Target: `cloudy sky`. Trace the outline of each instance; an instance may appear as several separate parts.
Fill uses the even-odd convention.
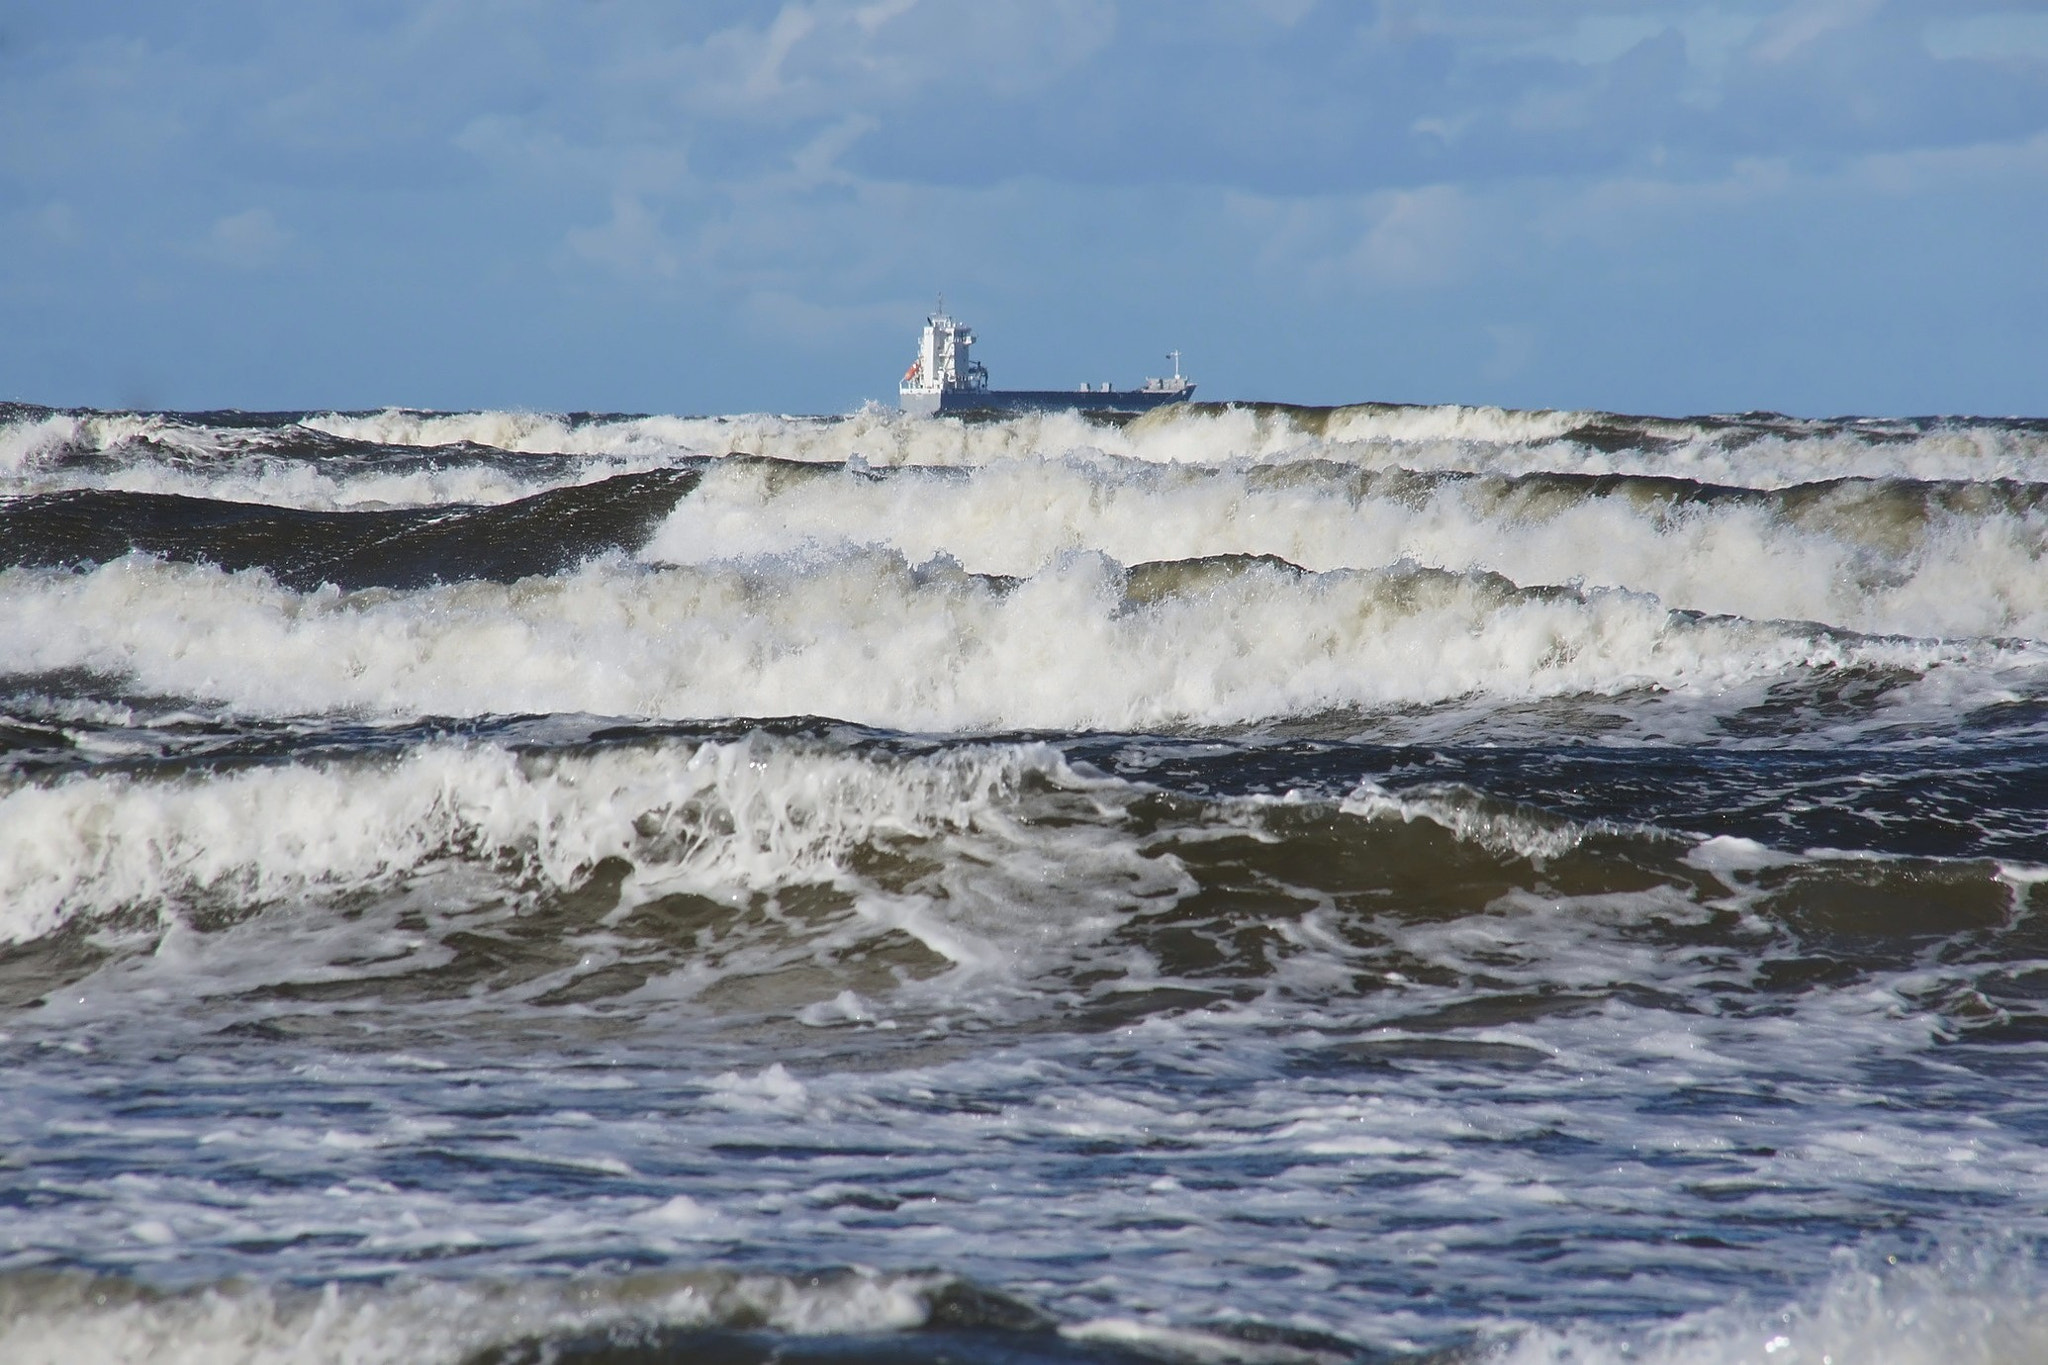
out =
[[[892,393],[935,294],[976,327],[998,388],[1137,381],[1178,345],[1204,397],[1478,402],[1649,411],[2048,412],[2048,0],[420,0],[0,1],[0,396],[67,405],[845,411]]]

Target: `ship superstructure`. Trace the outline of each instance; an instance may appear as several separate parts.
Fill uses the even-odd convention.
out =
[[[1106,381],[1098,387],[1084,383],[1072,390],[991,390],[985,365],[970,358],[975,338],[972,330],[947,314],[942,299],[937,310],[927,317],[916,356],[899,385],[900,407],[907,412],[930,414],[949,412],[1078,410],[1135,413],[1190,398],[1196,386],[1180,373],[1178,350],[1167,354],[1175,369],[1169,378],[1147,378],[1139,389],[1118,390]]]

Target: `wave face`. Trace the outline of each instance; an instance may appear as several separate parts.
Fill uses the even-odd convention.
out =
[[[2035,896],[2048,875],[2048,422],[1984,418],[1836,419],[1186,404],[1119,425],[1060,413],[991,420],[486,413],[107,413],[0,407],[0,1253],[0,1359],[540,1361],[2016,1361],[2047,1351],[2048,946]]]

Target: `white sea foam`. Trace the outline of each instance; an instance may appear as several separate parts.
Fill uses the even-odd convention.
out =
[[[438,449],[468,444],[513,454],[599,458],[639,465],[683,455],[752,454],[805,462],[861,460],[872,466],[975,466],[1009,458],[1094,452],[1153,463],[1212,464],[1316,458],[1362,467],[1514,474],[1538,471],[1652,474],[1766,489],[1837,477],[2048,481],[2048,436],[2031,427],[1979,422],[1814,423],[1786,419],[1732,426],[1709,420],[1620,418],[1593,412],[1369,405],[1329,409],[1207,405],[1191,409],[1162,409],[1119,429],[1069,413],[1023,414],[990,423],[913,417],[874,406],[844,417],[798,417],[761,414],[568,419],[554,414],[499,411],[440,413],[407,410],[307,416],[298,425],[305,431],[381,445]],[[146,464],[164,449],[202,468],[258,456],[290,428],[209,427],[176,417],[121,413],[28,415],[0,428],[0,479],[31,481],[51,457],[70,452],[110,454]],[[102,476],[77,476],[86,487]]]
[[[1521,593],[1501,579],[1407,568],[1308,575],[1258,562],[1179,566],[1131,579],[1101,555],[1071,555],[1008,590],[939,562],[914,568],[895,555],[874,552],[654,570],[601,562],[560,578],[456,585],[414,592],[290,593],[262,575],[126,558],[83,573],[17,569],[0,574],[0,670],[22,673],[81,668],[129,678],[137,689],[212,700],[257,715],[352,709],[387,715],[570,712],[675,718],[814,714],[911,730],[1146,727],[1239,722],[1347,708],[1430,703],[1478,692],[1502,700],[1655,688],[1701,693],[1823,666],[1929,669],[1945,663],[2025,661],[2025,650],[1836,637],[1799,627],[1684,617],[1637,593]]]
[[[1397,795],[1368,780],[1345,797],[1338,807],[1343,813],[1367,820],[1398,820],[1407,824],[1421,819],[1438,825],[1463,841],[1539,863],[1562,855],[1577,847],[1589,832],[1582,826],[1530,812],[1505,809],[1469,791],[1422,790]]]
[[[1517,474],[1541,471],[1666,476],[1755,488],[1778,488],[1820,479],[1897,477],[1929,480],[2048,479],[2048,436],[2036,429],[1966,422],[1839,424],[1780,419],[1734,427],[1711,419],[1644,419],[1593,412],[1361,405],[1328,410],[1162,409],[1125,428],[1132,452],[1146,458],[1190,458],[1147,453],[1142,446],[1159,438],[1159,451],[1182,439],[1196,450],[1229,450],[1231,457],[1288,458],[1311,455],[1369,467]],[[1220,442],[1205,424],[1232,431]],[[1587,429],[1598,431],[1598,441],[1581,439]]]
[[[312,1293],[239,1284],[169,1296],[143,1296],[120,1285],[74,1277],[15,1276],[0,1282],[0,1355],[13,1365],[198,1365],[454,1365],[482,1351],[537,1337],[582,1335],[620,1327],[760,1327],[798,1334],[894,1331],[918,1326],[928,1317],[930,1298],[949,1282],[941,1275],[885,1275],[855,1270],[842,1275],[799,1279],[763,1274],[667,1274],[624,1283],[531,1282],[519,1285],[424,1283],[381,1289],[334,1286]]]
[[[809,881],[850,880],[847,860],[859,848],[895,839],[927,839],[989,823],[1007,829],[1027,777],[1078,789],[1089,786],[1051,750],[1034,745],[970,748],[916,761],[885,761],[757,737],[738,742],[609,749],[593,755],[528,758],[491,746],[431,746],[389,762],[281,765],[153,780],[114,774],[82,775],[0,793],[0,943],[38,938],[65,922],[140,907],[155,920],[195,906],[256,906],[371,887],[389,890],[436,866],[462,862],[491,869],[494,894],[508,887],[573,887],[605,858],[623,859],[632,867],[628,901],[682,890],[727,897]],[[963,921],[930,937],[952,956],[972,956],[972,928]],[[1128,880],[1095,866],[1110,884]]]
[[[1125,565],[1230,554],[1272,555],[1315,571],[1374,568],[1402,560],[1458,571],[1496,571],[1521,584],[1583,583],[1652,593],[1668,608],[1769,620],[1811,620],[1851,630],[1930,637],[2048,636],[2048,515],[2034,510],[1925,508],[1918,490],[1862,484],[1802,502],[1795,514],[1754,502],[1675,504],[1654,490],[1519,485],[1497,478],[1435,480],[1396,474],[1375,478],[1325,462],[1171,464],[1096,453],[991,457],[967,470],[928,466],[873,475],[857,465],[797,474],[786,464],[713,460],[699,489],[681,501],[641,555],[651,562],[694,564],[880,546],[916,563],[947,555],[972,572],[1030,576],[1067,554],[1096,550]],[[17,491],[89,486],[325,510],[492,503],[662,465],[677,456],[666,446],[654,454],[590,456],[527,471],[493,462],[353,467],[303,460],[227,460],[202,465],[141,461],[109,471],[59,469]]]
[[[85,417],[57,414],[37,421],[0,427],[0,495],[17,496],[91,489],[178,496],[309,510],[351,510],[455,504],[496,504],[527,496],[549,487],[584,483],[672,463],[675,451],[661,446],[650,455],[611,454],[521,467],[515,462],[436,457],[430,449],[411,462],[324,460],[276,453],[277,429],[218,429],[194,427],[165,418],[115,415]],[[97,458],[81,462],[65,458],[83,453]]]
[[[17,1237],[113,1232],[101,1260],[171,1266],[267,1230],[361,1238],[357,1256],[382,1267],[456,1248],[483,1261],[535,1242],[591,1260],[630,1252],[700,1265],[726,1243],[796,1258],[823,1244],[889,1263],[966,1267],[1062,1314],[1069,1339],[1125,1345],[1167,1360],[1304,1360],[1319,1351],[1195,1326],[1233,1317],[1308,1328],[1387,1348],[1481,1334],[1513,1365],[1722,1365],[1851,1359],[1918,1365],[2004,1365],[2036,1359],[2048,1318],[2032,1267],[1989,1251],[1919,1267],[1826,1262],[1825,1243],[1799,1226],[1910,1186],[1916,1198],[2007,1202],[2020,1239],[2038,1233],[2039,1156],[2021,1134],[1975,1124],[1976,1162],[1939,1159],[1942,1134],[1896,1121],[1898,1143],[1848,1150],[1844,1132],[1896,1107],[1836,1062],[1897,1024],[1834,1019],[1811,1007],[1788,1025],[1688,1015],[1702,1035],[1691,1056],[1640,1045],[1651,1010],[1467,1033],[1539,1061],[1462,1084],[1443,1069],[1319,1083],[1276,1073],[1274,1049],[1314,1049],[1315,1034],[1261,1035],[1253,1011],[1152,1023],[1105,1036],[1042,1037],[944,1064],[897,1070],[731,1071],[682,1083],[645,1068],[565,1068],[549,1083],[474,1066],[404,1076],[403,1059],[337,1057],[275,1082],[167,1067],[140,1104],[92,1125],[51,1124],[101,1177],[74,1176],[69,1210],[33,1202],[15,1217]],[[524,1337],[644,1325],[761,1325],[790,1332],[894,1330],[924,1322],[938,1274],[787,1279],[710,1273],[561,1281],[388,1284],[307,1294],[237,1285],[167,1297],[136,1297],[117,1282],[15,1275],[0,1281],[0,1354],[11,1360],[440,1360]],[[1701,1229],[1702,1190],[1777,1232],[1736,1251],[1647,1242],[1643,1225]],[[1764,1280],[1809,1285],[1789,1303],[1749,1299],[1661,1322],[1611,1305],[1659,1292],[1684,1305],[1716,1302],[1735,1267]],[[494,1199],[485,1172],[571,1164],[606,1177]],[[374,1177],[418,1150],[461,1161],[467,1179],[404,1189]],[[1502,1247],[1563,1246],[1570,1261],[1551,1294],[1532,1305],[1520,1257]],[[523,1108],[518,1135],[441,1116],[448,1095]],[[78,1094],[74,1059],[51,1059],[46,1119],[98,1112]],[[137,1145],[182,1153],[180,1170],[144,1181],[114,1163]],[[1772,1104],[1743,1105],[1742,1050],[1770,1063]],[[1672,1113],[1656,1102],[1705,1083],[1724,1098],[1707,1112]],[[1077,1144],[1120,1154],[1110,1171],[1037,1155]],[[306,1177],[238,1191],[233,1176],[252,1166]],[[911,1189],[925,1193],[904,1217],[876,1216],[876,1207]],[[1077,1244],[1107,1252],[1062,1276]],[[707,1161],[720,1144],[771,1157]],[[1415,1306],[1415,1296],[1447,1283],[1461,1290]],[[0,1130],[21,1134],[28,1116],[7,1112]],[[607,1109],[599,1079],[624,1086]],[[1531,1043],[1562,1044],[1553,1065]]]
[[[2011,952],[1886,953],[1817,973],[1804,921],[1861,896],[1842,863],[1722,837],[1694,848],[1529,812],[1456,787],[1394,791],[1342,777],[1309,803],[1154,796],[1026,743],[937,748],[819,739],[588,741],[424,743],[396,752],[338,736],[306,758],[175,772],[148,744],[162,709],[203,700],[187,737],[271,740],[238,717],[567,711],[670,717],[816,712],[914,729],[1154,727],[1424,704],[1509,714],[1518,700],[1628,693],[1615,709],[1739,707],[1818,668],[1907,674],[1894,719],[2026,695],[2040,647],[1972,636],[2045,636],[2039,517],[2009,507],[1711,502],[1394,477],[1369,490],[1361,469],[1634,469],[1769,485],[1826,472],[2041,475],[2036,435],[1957,423],[1874,444],[1839,428],[1660,423],[1655,450],[1604,451],[1581,415],[1400,408],[1306,413],[1168,413],[1116,430],[1066,415],[980,425],[895,417],[567,420],[492,413],[313,419],[363,439],[526,453],[416,474],[266,466],[262,436],[126,415],[38,418],[0,433],[10,490],[42,477],[333,506],[470,500],[731,450],[820,464],[719,463],[646,552],[519,584],[296,594],[265,577],[131,558],[85,571],[0,573],[0,671],[119,674],[134,707],[69,698],[36,725],[79,724],[81,771],[0,788],[0,930],[14,993],[35,970],[78,987],[7,1017],[0,1142],[10,1154],[0,1268],[85,1264],[160,1283],[254,1275],[194,1294],[130,1294],[116,1281],[0,1277],[0,1359],[458,1360],[510,1338],[639,1322],[867,1332],[916,1324],[929,1309],[920,1277],[660,1276],[617,1284],[547,1278],[600,1264],[850,1264],[955,1267],[1046,1305],[1077,1339],[1183,1359],[1299,1358],[1215,1327],[1235,1316],[1392,1348],[1492,1332],[1519,1362],[2033,1361],[2048,1321],[2031,1269],[1851,1267],[1782,1306],[1744,1302],[1645,1328],[1747,1286],[1814,1285],[1832,1245],[1866,1236],[1882,1251],[1999,1226],[2041,1242],[2040,1088],[1991,997],[2014,1000]],[[1916,864],[1915,903],[1997,905]],[[2027,905],[2035,869],[1951,867]],[[1774,619],[1799,617],[1926,638],[1870,638]],[[466,1284],[405,1279],[437,1261]]]
[[[1119,429],[1069,413],[1023,414],[988,423],[914,417],[877,407],[832,418],[756,415],[598,419],[573,423],[551,415],[496,412],[445,414],[393,410],[365,416],[333,415],[307,418],[304,424],[330,434],[387,444],[434,446],[468,442],[526,454],[641,455],[662,451],[697,454],[748,453],[792,460],[836,462],[858,457],[871,465],[960,466],[1014,457],[1093,451],[1152,462],[1206,464],[1313,457],[1373,468],[1456,469],[1507,474],[1545,470],[1666,475],[1756,487],[1778,487],[1827,477],[2048,480],[2048,438],[2027,429],[1968,423],[1886,424],[1881,441],[1853,426],[1784,420],[1737,429],[1710,421],[1620,418],[1602,413],[1477,407],[1360,405],[1326,410],[1239,406],[1162,409]],[[1575,439],[1575,433],[1604,424],[1601,445]]]
[[[1320,1350],[1296,1346],[1280,1341],[1255,1341],[1218,1332],[1122,1318],[1101,1318],[1062,1327],[1061,1335],[1072,1340],[1130,1349],[1145,1357],[1176,1365],[1340,1365],[1350,1353],[1328,1348]]]
[[[652,455],[763,455],[789,461],[838,463],[857,457],[872,465],[971,465],[1041,451],[1063,452],[1117,443],[1117,432],[1072,413],[1029,414],[1001,422],[969,424],[953,419],[933,421],[870,407],[847,417],[808,417],[759,414],[694,417],[659,416],[594,420],[575,424],[551,415],[495,412],[444,414],[393,410],[366,416],[329,415],[306,418],[303,425],[333,435],[385,444],[437,447],[467,442],[523,454],[642,457]]]
[[[643,551],[649,560],[695,564],[837,546],[887,546],[915,563],[945,554],[972,572],[1024,576],[1075,550],[1097,550],[1126,565],[1229,554],[1272,555],[1312,570],[1377,567],[1403,559],[1448,570],[1494,570],[1521,584],[1580,582],[1650,592],[1671,608],[1770,620],[1812,620],[1861,631],[1938,637],[2012,635],[2048,639],[2048,519],[2034,513],[1934,514],[1923,521],[1884,504],[1883,491],[1849,492],[1792,520],[1753,503],[1669,507],[1640,494],[1516,488],[1499,481],[1362,481],[1326,464],[1170,468],[1098,456],[997,461],[971,471],[899,470],[881,478],[854,471],[799,477],[756,463],[714,464]]]
[[[1530,1246],[1569,1246],[1567,1266],[1545,1284],[1544,1317],[1635,1318],[1721,1297],[1730,1270],[1770,1283],[1809,1281],[1844,1209],[1974,1209],[2035,1236],[2047,1172],[2026,1126],[2035,1098],[2016,1075],[2006,1116],[1899,1111],[1894,1063],[1924,1054],[1933,1021],[1909,1000],[1920,972],[1818,986],[1756,1010],[1715,1008],[1746,960],[1796,948],[1757,930],[1735,951],[1685,884],[1592,895],[1496,888],[1486,872],[1483,910],[1453,914],[1376,897],[1341,909],[1284,883],[1219,926],[1168,919],[1163,936],[1245,937],[1251,989],[1208,1009],[1165,1009],[1103,1033],[1069,1026],[968,1046],[871,1066],[778,1044],[735,1063],[713,1034],[660,1028],[643,1041],[659,1061],[477,1057],[473,1040],[433,1027],[433,1058],[271,1045],[164,1066],[176,973],[205,990],[384,970],[384,951],[330,956],[233,928],[171,942],[129,981],[80,986],[109,1000],[97,1017],[46,1007],[25,1029],[96,1044],[95,1084],[131,1065],[148,1102],[113,1103],[55,1049],[23,1050],[0,1119],[10,1151],[62,1137],[72,1203],[28,1203],[9,1223],[17,1243],[146,1274],[253,1262],[280,1278],[339,1263],[367,1275],[456,1254],[475,1272],[631,1257],[700,1265],[724,1245],[802,1265],[822,1247],[864,1264],[946,1266],[1013,1290],[1061,1314],[1075,1338],[1127,1344],[1169,1359],[1289,1359],[1198,1324],[1230,1313],[1388,1345],[1518,1327]],[[912,831],[903,862],[933,867],[893,897],[928,913],[898,924],[962,928],[1022,967],[979,986],[1039,993],[1061,1016],[1152,985],[1221,986],[1214,975],[1177,981],[1133,944],[1071,916],[1081,896],[1107,889],[1105,920],[1144,921],[1193,889],[1170,865],[1285,808],[1281,802],[1218,803],[1180,830],[1122,819],[1131,788],[1065,770],[1035,745],[964,751],[956,767],[759,740],[523,760],[473,746],[354,773],[367,796],[328,812],[273,798],[248,815],[298,828],[302,847],[267,841],[255,855],[307,869],[346,864],[323,844],[382,798],[385,821],[438,819],[427,793],[468,812],[465,856],[570,879],[595,856],[634,859],[643,891],[847,875],[855,845]],[[360,1360],[384,1360],[383,1323],[416,1321],[404,1285],[342,1301],[310,1330],[312,1303],[256,1290],[0,1313],[0,1339],[96,1359],[136,1341],[189,1342],[209,1360],[240,1338],[280,1352],[354,1341]],[[1722,1363],[1770,1340],[1871,1342],[1886,1313],[1932,1311],[1888,1283],[1860,1319],[1853,1294],[1819,1290],[1758,1339],[1779,1310],[1694,1318],[1660,1361]],[[452,1332],[484,1319],[508,1336],[557,1327],[552,1287],[503,1292],[476,1285],[422,1291]],[[875,1030],[908,992],[857,994],[814,973],[784,1017]],[[1513,1339],[1530,1361],[1626,1360],[1627,1341],[1567,1323]],[[1335,821],[1369,887],[1386,852],[1413,854],[1384,810]],[[697,1322],[651,1290],[627,1307],[600,1291],[567,1330],[625,1318]],[[1643,1228],[1713,1233],[1730,1205],[1771,1236],[1732,1249],[1643,1237]],[[2027,1287],[1965,1279],[1978,1304],[2033,1314]],[[1452,1049],[1435,1065],[1374,1067],[1370,1048]],[[258,1018],[302,1022],[324,1004],[262,997]],[[1458,1284],[1458,1306],[1411,1314],[1417,1293]],[[1033,833],[1032,786],[1070,803]],[[465,1178],[390,1184],[410,1159]],[[574,1011],[536,1005],[530,1019],[556,1038]],[[1411,803],[1434,823],[1459,801],[1441,792]],[[831,1320],[861,1331],[916,1320],[848,1314]],[[166,844],[165,823],[132,822],[138,844]],[[395,1005],[375,1016],[381,1032],[424,1013]],[[759,963],[726,962],[759,999]],[[1096,983],[1045,967],[1081,957]],[[1803,1332],[1841,1317],[1865,1336]],[[719,944],[691,936],[688,958],[714,958]],[[1525,1060],[1459,1062],[1457,1047]],[[238,956],[262,957],[269,977],[244,976]],[[701,753],[712,782],[676,771]],[[1116,878],[1152,861],[1151,884]],[[1106,1249],[1074,1271],[1075,1245]],[[538,1182],[539,1167],[586,1174]]]
[[[348,468],[319,461],[261,459],[226,462],[210,467],[133,464],[110,473],[81,478],[64,470],[13,491],[37,493],[88,487],[124,492],[171,495],[317,511],[352,511],[459,504],[492,505],[527,497],[548,488],[588,483],[665,464],[666,460],[591,459],[566,470],[526,471],[472,461],[394,469],[388,467]]]
[[[56,413],[0,425],[0,478],[13,478],[41,463],[53,452],[61,450],[76,441],[80,420],[67,414]]]
[[[0,479],[18,479],[36,474],[48,462],[84,455],[99,456],[128,449],[130,459],[146,463],[166,455],[199,461],[229,456],[265,442],[263,428],[212,427],[168,415],[124,412],[54,413],[22,419],[0,426]]]
[[[1770,1309],[1751,1303],[1702,1312],[1673,1323],[1626,1335],[1596,1328],[1539,1330],[1525,1335],[1489,1357],[1503,1365],[1807,1365],[2012,1365],[2048,1359],[2048,1301],[2028,1263],[2015,1257],[2001,1263],[1992,1255],[1953,1253],[1929,1264],[1868,1268],[1846,1265],[1807,1298]]]

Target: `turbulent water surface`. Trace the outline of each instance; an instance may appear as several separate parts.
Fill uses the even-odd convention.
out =
[[[655,1360],[2009,1362],[2048,1360],[2048,828],[2048,423],[2006,420],[1639,419],[1581,412],[1189,405],[1133,421],[505,415],[0,412],[0,1360],[485,1362]]]

